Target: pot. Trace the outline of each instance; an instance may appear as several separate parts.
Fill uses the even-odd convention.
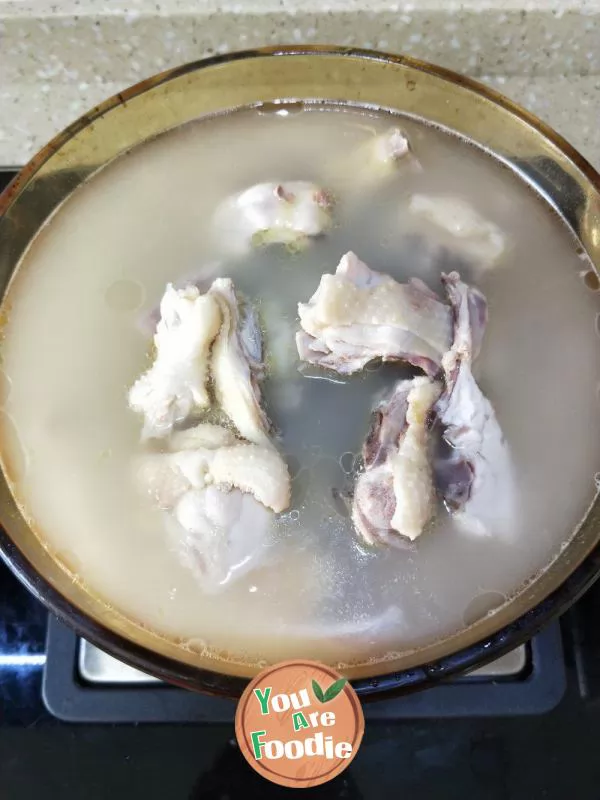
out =
[[[100,104],[57,136],[26,165],[0,198],[0,280],[3,293],[27,246],[51,214],[92,173],[137,144],[201,116],[242,106],[313,99],[391,109],[419,117],[454,131],[490,151],[545,196],[579,240],[597,269],[600,265],[600,176],[568,143],[538,119],[490,89],[444,69],[410,59],[369,51],[330,47],[280,47],[243,52],[193,63],[157,75]],[[363,665],[347,671],[362,698],[385,696],[425,688],[456,673],[480,666],[523,643],[580,597],[600,573],[600,503],[598,497],[551,566],[501,608],[447,639],[401,655],[396,661],[371,667]],[[48,552],[19,512],[4,474],[0,480],[0,550],[3,560],[42,603],[83,637],[120,660],[168,682],[198,691],[234,697],[240,694],[252,673],[250,668],[234,664],[221,674],[210,669],[210,663],[128,620],[74,581],[57,559]]]

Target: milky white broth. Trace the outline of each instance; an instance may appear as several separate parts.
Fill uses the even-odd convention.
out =
[[[505,168],[466,142],[413,120],[402,121],[424,170],[402,170],[379,190],[352,188],[354,170],[338,169],[362,141],[390,127],[390,116],[321,109],[281,115],[246,110],[192,124],[136,148],[95,175],[64,204],[31,246],[8,293],[8,315],[1,352],[8,395],[4,402],[5,458],[13,463],[17,478],[13,492],[40,537],[90,591],[131,619],[204,654],[217,652],[254,663],[303,656],[335,663],[382,659],[448,635],[517,590],[556,555],[593,498],[595,473],[600,469],[598,399],[600,364],[596,319],[598,297],[585,286],[580,273],[587,268],[565,228],[540,199]],[[449,265],[431,259],[432,229],[423,241],[408,235],[416,229],[404,209],[412,191],[454,194],[468,201],[505,232],[510,250],[495,270],[484,275],[466,267],[461,273],[486,292],[491,322],[474,372],[495,408],[514,457],[520,490],[518,527],[510,541],[461,533],[442,509],[414,553],[361,546],[330,489],[345,487],[343,466],[349,470],[367,429],[374,398],[397,378],[415,373],[398,366],[369,370],[356,378],[327,380],[317,370],[299,373],[294,342],[297,302],[309,299],[324,272],[333,272],[341,254],[352,249],[372,267],[404,280],[416,274],[440,291],[439,271]],[[169,547],[160,514],[133,489],[130,463],[138,452],[142,420],[127,407],[127,389],[149,363],[150,345],[139,319],[158,302],[167,283],[204,275],[219,260],[223,265],[215,274],[228,275],[256,305],[264,320],[270,373],[264,389],[268,412],[283,435],[281,445],[295,477],[292,505],[274,524],[263,566],[215,595],[206,595]],[[297,256],[275,246],[235,261],[211,232],[211,215],[218,201],[257,182],[298,179],[319,181],[338,196],[335,230]]]

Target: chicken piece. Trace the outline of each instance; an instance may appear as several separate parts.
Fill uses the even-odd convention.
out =
[[[412,151],[406,133],[398,127],[392,127],[383,133],[371,135],[350,154],[346,152],[333,160],[333,165],[329,167],[332,185],[339,187],[343,190],[344,203],[364,200],[364,192],[376,189],[401,172],[419,170],[420,166]]]
[[[174,452],[145,454],[136,464],[137,480],[155,499],[161,508],[172,508],[189,489],[202,489],[209,485],[218,485],[224,489],[235,488],[252,495],[266,507],[277,513],[284,511],[290,503],[291,482],[286,463],[273,446],[268,447],[237,441],[230,432],[224,429],[220,439],[218,433],[218,426],[203,424],[179,434],[174,444],[183,448]]]
[[[429,417],[433,406],[440,394],[441,385],[424,376],[398,382],[389,399],[383,402],[375,409],[371,428],[363,447],[364,472],[356,480],[352,512],[352,518],[357,531],[368,544],[381,543],[403,548],[420,536],[432,516],[435,506],[435,494],[429,456]]]
[[[230,279],[217,279],[212,285],[209,294],[216,299],[219,305],[223,322],[213,346],[211,361],[211,370],[217,402],[234,424],[242,437],[256,444],[272,446],[268,433],[270,424],[261,406],[260,380],[264,377],[264,366],[262,360],[262,340],[257,321],[251,308],[247,305],[241,309],[235,294],[233,284]]]
[[[201,295],[197,287],[191,285],[177,291],[169,284],[160,304],[161,317],[154,338],[156,353],[152,367],[138,379],[129,392],[129,405],[135,411],[144,414],[143,439],[166,437],[176,424],[184,422],[195,412],[205,408],[210,404],[206,386],[209,349],[220,327],[222,318],[219,304],[214,296]]]
[[[409,202],[409,212],[435,226],[449,237],[445,244],[457,246],[466,255],[476,260],[480,268],[487,269],[495,265],[502,255],[506,247],[505,237],[498,226],[482,217],[474,208],[465,201],[456,197],[434,196],[414,194]]]
[[[374,136],[359,148],[353,158],[351,169],[346,164],[346,170],[350,172],[353,181],[357,187],[363,188],[369,184],[377,184],[395,175],[400,165],[413,167],[418,163],[412,153],[407,135],[400,128],[394,127],[384,133]]]
[[[219,448],[209,469],[210,480],[216,484],[231,486],[252,494],[264,505],[277,513],[283,512],[289,505],[291,493],[291,483],[286,463],[275,449],[253,444],[240,443],[229,447]]]
[[[227,247],[236,252],[243,253],[256,246],[278,243],[301,249],[307,245],[310,239],[326,232],[331,227],[333,201],[329,194],[314,183],[303,181],[290,181],[283,183],[261,183],[237,194],[225,201],[217,210],[215,223],[218,234]]]
[[[204,422],[196,427],[174,433],[169,442],[169,452],[143,454],[136,462],[136,480],[141,489],[150,495],[157,506],[165,511],[165,523],[174,549],[206,591],[215,591],[265,561],[268,533],[272,524],[272,512],[282,512],[290,504],[291,482],[286,463],[274,448],[239,442],[230,430]]]
[[[178,431],[174,431],[168,441],[168,448],[170,452],[191,451],[203,448],[213,450],[221,447],[230,446],[236,444],[237,440],[233,432],[219,425],[208,423],[202,423],[193,427]]]
[[[510,533],[513,525],[515,506],[515,488],[513,467],[508,447],[492,406],[478,386],[472,374],[471,367],[475,349],[482,340],[486,314],[482,314],[482,295],[464,284],[457,272],[442,276],[454,312],[454,343],[442,361],[446,384],[444,391],[435,406],[435,414],[443,426],[447,453],[435,465],[436,481],[448,509],[466,530],[479,534]],[[472,302],[475,295],[479,295],[478,302]]]
[[[195,286],[201,294],[205,294],[209,289],[213,281],[223,273],[223,265],[219,262],[214,262],[203,265],[199,270],[189,273],[181,279],[173,283],[174,290],[182,290],[190,286]],[[141,312],[137,320],[137,326],[140,332],[144,337],[151,338],[154,336],[161,317],[160,304],[146,309]]]
[[[252,496],[235,489],[227,490],[218,486],[209,486],[201,490],[190,490],[183,495],[176,505],[174,515],[167,515],[167,528],[173,548],[183,564],[191,570],[195,578],[205,591],[215,593],[258,566],[263,566],[268,558],[269,533],[272,523],[272,514]]]
[[[369,144],[370,149],[371,161],[375,164],[382,166],[389,167],[408,156],[411,152],[408,138],[404,132],[398,128],[392,128],[385,133],[375,137]]]
[[[442,356],[451,345],[452,326],[450,309],[420,280],[414,279],[403,285],[384,274],[372,270],[350,252],[343,256],[334,275],[324,274],[316,291],[308,303],[299,303],[298,310],[302,329],[296,336],[297,349],[301,360],[346,374],[357,372],[372,360],[380,358],[386,361],[404,361],[420,368],[428,374],[435,375],[439,369]]]

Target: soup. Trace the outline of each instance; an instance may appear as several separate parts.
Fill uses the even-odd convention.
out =
[[[137,147],[90,178],[51,218],[25,255],[7,292],[2,346],[4,462],[21,509],[44,544],[89,591],[134,622],[205,657],[255,665],[295,657],[311,657],[337,665],[382,661],[448,636],[496,608],[522,588],[559,553],[596,493],[595,475],[600,469],[598,399],[600,364],[596,322],[599,303],[582,276],[589,269],[560,219],[523,181],[489,155],[449,133],[413,119],[349,108],[286,106],[246,110],[195,122]],[[333,273],[342,255],[351,249],[367,264],[401,282],[417,276],[443,298],[440,274],[455,267],[488,298],[489,323],[474,371],[499,420],[514,463],[517,514],[510,536],[475,536],[441,507],[412,550],[368,545],[356,534],[346,499],[361,468],[360,455],[374,403],[400,379],[415,375],[414,367],[374,362],[351,376],[301,364],[296,350],[297,306],[313,295],[323,273]],[[149,321],[167,286],[228,276],[259,313],[268,368],[263,387],[264,405],[278,432],[277,443],[293,480],[290,506],[274,518],[254,569],[208,593],[175,551],[165,532],[164,514],[133,486],[131,463],[142,453],[140,418],[128,408],[127,391],[152,362]],[[239,254],[214,226],[214,209],[232,195],[260,182],[313,181],[335,197],[332,228],[295,253],[282,246],[257,247]],[[460,197],[501,230],[507,247],[495,267],[485,270],[454,250],[442,230],[409,212],[413,195]],[[371,181],[352,166],[360,148],[394,124],[405,130],[419,169],[400,168],[391,176]]]

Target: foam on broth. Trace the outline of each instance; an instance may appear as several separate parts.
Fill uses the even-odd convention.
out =
[[[301,656],[332,662],[379,660],[451,634],[517,590],[556,555],[591,501],[600,464],[598,398],[600,362],[596,323],[598,297],[585,286],[575,244],[554,214],[515,176],[479,150],[450,135],[413,120],[402,121],[424,170],[402,172],[375,194],[348,196],[352,173],[330,169],[334,159],[350,158],[357,145],[390,125],[390,115],[337,109],[281,114],[247,111],[194,123],[135,149],[97,174],[58,211],[27,253],[4,303],[9,312],[2,343],[4,458],[14,465],[16,497],[45,544],[68,565],[89,590],[133,620],[204,654],[218,652],[255,663]],[[512,542],[472,537],[457,529],[445,512],[419,541],[416,553],[360,546],[337,492],[348,485],[376,396],[397,378],[413,373],[398,367],[372,368],[351,380],[299,371],[294,343],[297,302],[309,299],[324,271],[333,272],[342,253],[352,249],[372,267],[402,279],[418,275],[439,291],[439,272],[449,265],[431,261],[427,241],[409,236],[412,222],[399,211],[413,191],[460,195],[504,230],[511,249],[498,269],[483,276],[463,270],[487,294],[491,319],[475,373],[495,408],[514,455],[520,488],[520,523]],[[227,275],[255,302],[264,321],[270,372],[264,391],[269,414],[282,432],[282,446],[295,479],[292,506],[275,524],[265,553],[266,565],[215,595],[205,595],[168,546],[161,516],[133,490],[130,462],[139,449],[140,419],[127,408],[127,389],[148,364],[149,340],[139,328],[140,313],[158,303],[167,283],[210,272],[220,260],[219,275]],[[335,230],[294,257],[281,248],[262,249],[234,262],[211,233],[210,220],[218,201],[256,182],[300,179],[321,182],[332,172],[338,177],[326,184],[338,197]]]

